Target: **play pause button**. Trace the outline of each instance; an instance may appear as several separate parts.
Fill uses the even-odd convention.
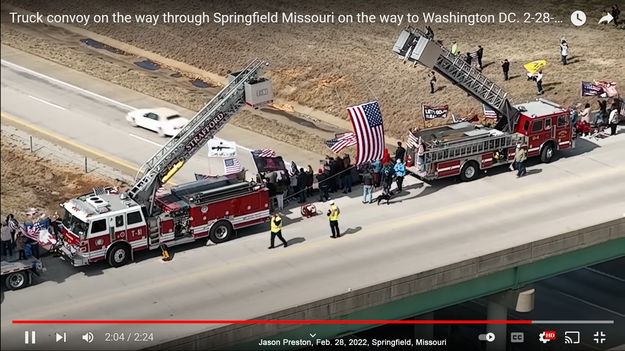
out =
[[[66,332],[60,333],[56,332],[55,335],[55,340],[57,343],[62,341],[63,342],[65,343],[66,341]]]
[[[25,337],[24,344],[36,344],[36,331],[25,331]]]

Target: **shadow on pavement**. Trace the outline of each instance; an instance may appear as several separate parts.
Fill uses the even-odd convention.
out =
[[[597,148],[600,148],[601,146],[592,141],[582,137],[578,137],[575,141],[575,149],[570,149],[559,151],[555,153],[553,161],[556,161],[561,158],[566,158],[590,152]]]
[[[295,244],[303,243],[306,239],[302,237],[298,237],[287,240],[287,241],[288,246],[297,245]]]
[[[539,169],[534,169],[528,170],[526,174],[524,175],[526,176],[531,175],[538,174],[542,172],[542,169],[538,168]]]
[[[352,228],[351,227],[344,231],[341,235],[347,235],[354,234],[362,230],[362,227],[360,226],[356,226],[358,227]]]

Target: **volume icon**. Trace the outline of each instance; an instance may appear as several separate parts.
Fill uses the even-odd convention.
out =
[[[88,343],[92,343],[94,339],[94,336],[92,332],[88,332],[82,335],[82,340],[87,342]]]

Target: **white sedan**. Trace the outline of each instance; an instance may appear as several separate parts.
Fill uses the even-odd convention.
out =
[[[138,127],[142,127],[156,132],[161,136],[175,136],[189,121],[185,118],[181,117],[177,111],[167,108],[156,108],[152,109],[139,109],[129,112],[126,117],[127,121],[132,125]]]

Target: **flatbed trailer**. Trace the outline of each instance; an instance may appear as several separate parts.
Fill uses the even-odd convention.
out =
[[[32,274],[38,275],[45,270],[40,260],[31,257],[30,259],[13,261],[1,261],[1,276],[7,288],[11,290],[16,290],[28,286],[32,283]]]

